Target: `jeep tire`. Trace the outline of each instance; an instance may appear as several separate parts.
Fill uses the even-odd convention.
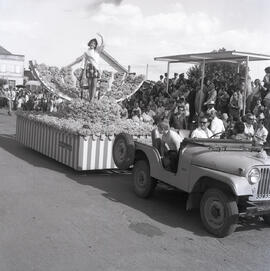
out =
[[[224,237],[230,235],[235,229],[237,225],[239,214],[237,205],[234,197],[230,194],[214,188],[209,188],[204,194],[201,200],[200,207],[200,213],[202,222],[207,231],[212,234],[218,237]]]
[[[123,170],[127,169],[134,163],[135,153],[135,144],[133,140],[132,136],[126,133],[119,133],[115,138],[113,146],[113,158],[115,163],[118,168]]]
[[[146,198],[150,197],[154,190],[156,185],[156,180],[150,176],[150,170],[148,161],[144,160],[137,160],[135,164],[133,170],[133,180],[134,190],[137,196],[141,197],[142,198]]]

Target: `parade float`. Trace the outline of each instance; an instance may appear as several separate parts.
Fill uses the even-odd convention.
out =
[[[64,100],[57,112],[47,113],[23,111],[17,111],[16,135],[17,141],[26,146],[70,167],[76,170],[86,170],[109,169],[116,168],[112,155],[112,149],[115,135],[121,132],[131,133],[136,140],[145,141],[149,142],[153,125],[141,122],[136,122],[130,119],[122,119],[120,102],[134,94],[144,84],[144,76],[127,73],[113,58],[108,58],[108,53],[104,59],[115,67],[116,71],[109,71],[103,70],[97,88],[100,97],[90,102],[87,99],[87,94],[81,90],[76,79],[77,70],[73,70],[70,68],[61,68],[53,67],[42,64],[38,64],[34,61],[30,61],[30,69],[35,78],[40,81],[43,88]]]

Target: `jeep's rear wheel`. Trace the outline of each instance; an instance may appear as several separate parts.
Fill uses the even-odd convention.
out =
[[[203,196],[200,205],[200,209],[201,219],[206,230],[212,234],[218,237],[224,237],[230,235],[235,229],[237,225],[239,212],[238,213],[238,208],[235,200],[233,196],[218,189],[211,188],[206,191]]]
[[[134,190],[137,196],[141,197],[142,198],[146,198],[150,197],[153,192],[156,185],[156,183],[155,179],[150,176],[150,170],[149,166],[148,161],[144,160],[140,160],[135,163],[133,170],[133,178]]]

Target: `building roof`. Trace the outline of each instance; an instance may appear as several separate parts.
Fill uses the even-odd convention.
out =
[[[13,54],[0,45],[0,55],[11,55]]]
[[[270,60],[270,55],[268,55],[253,53],[234,51],[223,51],[221,52],[217,52],[197,53],[191,54],[175,55],[160,57],[155,57],[154,60],[159,61],[163,61],[175,63],[183,62],[184,63],[201,63],[205,59],[205,63],[220,62],[240,63],[244,61],[249,57],[249,61]]]

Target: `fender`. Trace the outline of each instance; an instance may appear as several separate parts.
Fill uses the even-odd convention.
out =
[[[246,177],[231,174],[219,171],[213,170],[208,168],[204,168],[199,166],[192,165],[191,170],[189,186],[189,192],[192,192],[194,188],[202,178],[207,178],[216,180],[225,184],[228,185],[236,196],[247,196],[252,195],[252,186],[248,181]]]
[[[165,170],[162,164],[160,153],[158,151],[155,147],[144,144],[143,143],[135,142],[136,152],[137,153],[142,152],[147,158],[149,162],[150,169],[150,173],[151,177],[155,178],[161,181],[165,181],[166,183],[175,187],[177,187],[178,179],[175,173]],[[135,157],[136,157],[136,154],[135,153]]]

